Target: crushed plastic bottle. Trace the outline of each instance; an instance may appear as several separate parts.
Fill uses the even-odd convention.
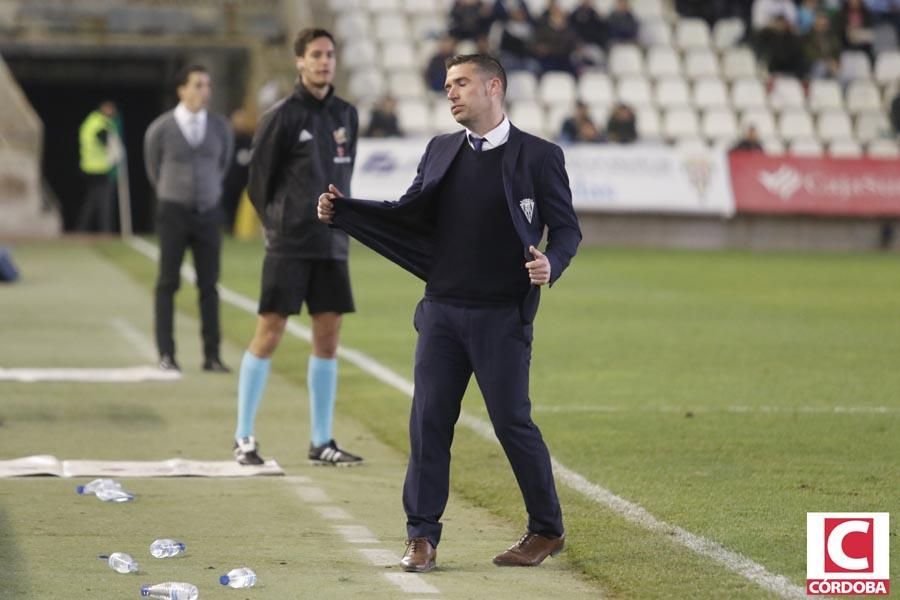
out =
[[[166,582],[153,585],[146,585],[141,587],[141,596],[157,599],[172,600],[197,600],[199,597],[199,591],[197,587],[190,583],[178,582]]]
[[[97,497],[102,501],[119,503],[132,501],[134,497],[131,493],[127,492],[120,488],[106,487],[102,487],[95,492]]]
[[[233,569],[226,574],[221,576],[219,580],[222,585],[226,585],[233,588],[246,588],[254,586],[257,581],[257,577],[254,571],[246,567]]]
[[[150,546],[150,553],[157,558],[165,558],[178,555],[184,552],[186,547],[184,543],[166,538],[155,540]]]
[[[101,555],[97,558],[107,559],[109,567],[121,574],[136,572],[139,570],[139,564],[128,554],[120,552],[115,552],[109,555]]]
[[[84,485],[80,485],[76,487],[76,491],[79,495],[96,494],[97,491],[102,488],[107,488],[122,489],[122,485],[117,481],[110,479],[101,478],[99,479],[95,479]]]

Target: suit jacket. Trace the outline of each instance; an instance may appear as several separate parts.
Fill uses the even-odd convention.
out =
[[[545,253],[551,265],[551,285],[559,278],[575,254],[582,236],[574,210],[562,150],[556,145],[511,126],[502,161],[502,179],[510,217],[523,246],[523,259],[532,260],[528,246],[538,246],[546,227],[549,236]],[[416,176],[406,193],[397,201],[380,202],[347,198],[338,199],[335,203],[334,226],[341,228],[358,240],[423,280],[427,280],[433,262],[436,227],[433,217],[433,200],[445,175],[465,140],[465,130],[456,133],[437,136],[430,141],[418,166]],[[530,323],[536,314],[540,288],[533,285],[522,305],[523,320]]]

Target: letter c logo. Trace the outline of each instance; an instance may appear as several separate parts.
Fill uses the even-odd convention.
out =
[[[851,557],[846,554],[843,549],[843,542],[845,537],[852,533],[868,533],[870,522],[861,520],[849,520],[841,523],[832,530],[827,541],[827,547],[828,555],[835,564],[841,568],[850,571],[860,571],[869,569],[869,562],[867,557],[857,558]]]

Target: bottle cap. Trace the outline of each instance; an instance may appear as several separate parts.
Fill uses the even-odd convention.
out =
[[[81,495],[84,494],[85,485],[78,485],[76,488],[76,493]]]
[[[220,584],[224,585],[228,585],[228,584],[230,580],[229,576],[226,574],[227,575],[222,575],[219,579]]]

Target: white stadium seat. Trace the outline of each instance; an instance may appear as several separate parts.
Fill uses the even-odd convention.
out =
[[[884,137],[891,135],[891,127],[886,115],[880,111],[870,111],[861,113],[857,115],[855,125],[855,137],[861,142],[866,143]]]
[[[885,85],[895,82],[900,81],[900,51],[895,50],[893,51],[886,51],[879,54],[876,58],[874,76],[876,81],[880,84]]]
[[[817,132],[819,139],[826,141],[833,141],[851,138],[853,137],[853,127],[849,116],[843,110],[829,110],[820,114],[817,120]]]
[[[840,85],[837,81],[830,79],[814,79],[810,82],[809,89],[809,108],[814,112],[819,112],[824,110],[843,109],[843,94]]]
[[[865,52],[846,50],[841,53],[840,57],[839,78],[845,82],[871,78],[871,67],[868,55]]]
[[[508,73],[507,86],[507,98],[510,101],[527,100],[536,100],[538,85],[536,76],[531,71],[518,70]]]
[[[630,105],[633,108],[652,104],[652,99],[649,81],[641,77],[629,77],[618,80],[617,95],[618,100]]]
[[[572,104],[576,98],[576,80],[572,74],[564,71],[550,71],[543,74],[538,85],[538,95],[541,101],[547,106],[558,103],[567,104]]]
[[[696,48],[708,48],[710,45],[710,33],[709,28],[706,22],[700,19],[694,18],[682,18],[677,21],[675,28],[675,41],[677,47],[684,50]]]
[[[341,54],[340,67],[352,70],[362,67],[366,67],[376,65],[378,57],[377,52],[377,48],[374,42],[367,38],[350,39],[342,48]]]
[[[881,111],[881,98],[877,86],[870,81],[853,81],[846,90],[846,102],[847,110],[854,114],[869,111]]]
[[[766,107],[766,95],[765,90],[761,82],[756,79],[740,79],[733,83],[731,89],[731,103],[736,109],[741,110],[753,109]]]
[[[774,138],[763,138],[761,141],[764,153],[768,155],[778,156],[785,154],[785,146],[781,140],[773,137]]]
[[[365,69],[353,72],[349,81],[349,89],[351,97],[358,101],[365,100],[373,101],[382,96],[385,91],[385,78],[381,72],[377,69]]]
[[[441,133],[449,133],[458,131],[462,129],[461,125],[455,121],[450,111],[450,104],[448,100],[444,99],[434,100],[431,110],[431,123],[434,130]]]
[[[714,52],[708,49],[698,49],[689,50],[685,55],[684,64],[684,70],[687,76],[692,79],[707,77],[719,77],[718,60]]]
[[[820,142],[812,138],[803,138],[792,141],[789,146],[789,154],[796,156],[807,157],[820,157],[824,155],[824,150]]]
[[[609,65],[610,73],[617,77],[639,75],[643,73],[643,59],[641,51],[639,47],[628,44],[617,44],[609,51]]]
[[[828,154],[833,157],[840,158],[860,158],[863,154],[862,147],[854,139],[846,139],[836,140],[831,142],[828,147]]]
[[[696,82],[693,87],[693,101],[696,107],[704,109],[723,107],[728,106],[728,94],[724,83],[718,79],[703,79]]]
[[[730,109],[726,108],[719,108],[706,111],[703,115],[701,126],[702,132],[705,137],[716,142],[733,142],[739,135],[739,131],[736,118]]]
[[[659,140],[662,136],[662,132],[661,123],[658,111],[654,108],[650,106],[646,106],[637,108],[636,115],[636,126],[640,140]]]
[[[409,69],[418,68],[415,59],[416,53],[413,47],[409,42],[399,39],[386,42],[382,47],[381,56],[381,64],[388,66],[392,69]]]
[[[743,21],[739,18],[725,18],[717,21],[713,28],[713,45],[716,49],[721,50],[735,46],[742,40],[745,32],[745,27]]]
[[[374,24],[374,37],[380,41],[386,41],[410,39],[410,31],[405,16],[397,14],[389,14],[376,14]]]
[[[662,19],[651,19],[647,20],[641,20],[638,38],[641,45],[648,47],[660,46],[670,48],[672,44],[672,37],[670,28],[667,22]]]
[[[334,33],[337,38],[341,40],[355,40],[362,38],[371,37],[371,24],[366,12],[353,11],[339,14],[336,20]]]
[[[727,80],[732,81],[747,78],[757,78],[757,65],[755,56],[750,48],[744,47],[737,47],[735,48],[729,48],[724,51],[722,57],[722,74]]]
[[[430,110],[426,102],[419,100],[401,100],[397,106],[397,114],[400,127],[405,135],[427,135],[431,133],[432,128]]]
[[[878,139],[870,142],[867,147],[866,155],[873,158],[895,159],[900,157],[900,150],[894,140],[888,139]]]
[[[570,117],[574,115],[575,109],[574,104],[556,104],[549,107],[546,112],[545,125],[548,136],[552,139],[558,138],[560,134],[563,122]],[[604,127],[604,124],[595,122],[595,124],[601,131]]]
[[[674,145],[674,149],[679,153],[683,155],[698,154],[703,154],[707,152],[709,148],[705,141],[701,138],[690,136],[685,136],[675,140]]]
[[[446,20],[443,16],[435,14],[421,14],[413,16],[411,24],[412,34],[415,40],[432,39],[437,39],[446,34],[447,30],[447,25]]]
[[[421,73],[417,71],[390,71],[388,78],[388,91],[394,98],[414,99],[422,98],[426,96],[425,82]]]
[[[631,0],[630,6],[633,13],[638,20],[641,21],[652,19],[660,19],[664,17],[665,13],[662,0]]]
[[[741,116],[740,123],[742,131],[747,129],[751,125],[755,127],[760,137],[767,138],[777,138],[777,133],[776,124],[771,112],[765,108],[746,110]]]
[[[365,0],[365,8],[372,13],[397,13],[401,8],[401,4],[399,0]]]
[[[402,0],[403,11],[409,15],[418,14],[437,14],[442,13],[447,9],[440,0]]]
[[[663,46],[656,46],[648,49],[646,60],[646,69],[649,76],[657,79],[661,77],[676,76],[680,75],[681,71],[681,66],[679,56],[671,47]]]
[[[658,81],[655,90],[655,96],[656,104],[663,108],[668,108],[689,107],[691,103],[689,88],[685,80],[680,78],[670,78]]]
[[[805,106],[805,97],[802,85],[798,80],[792,77],[775,77],[769,96],[770,104],[777,111],[801,108]]]
[[[510,120],[520,129],[538,136],[544,136],[549,132],[546,132],[546,120],[544,110],[537,102],[521,101],[512,104],[509,116]]]
[[[663,132],[665,136],[670,139],[678,139],[688,137],[699,137],[700,131],[697,115],[693,109],[687,108],[676,108],[667,110],[664,115],[663,122]]]
[[[786,111],[781,114],[778,120],[778,129],[781,137],[787,140],[794,140],[806,138],[813,138],[815,134],[812,120],[807,112],[802,109],[792,109]]]
[[[614,100],[613,86],[608,76],[603,73],[589,72],[581,75],[578,82],[578,95],[580,100],[587,104],[593,104],[598,103],[607,104],[611,104]]]

